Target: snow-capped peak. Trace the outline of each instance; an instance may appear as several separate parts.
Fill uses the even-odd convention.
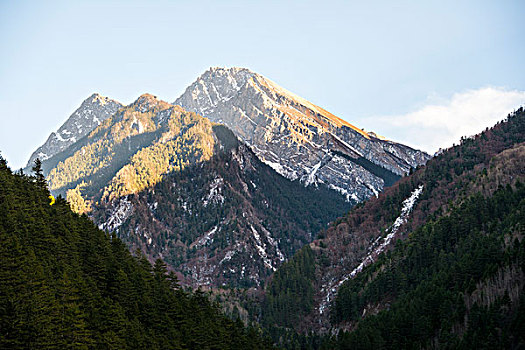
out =
[[[269,79],[246,68],[234,67],[211,67],[195,80],[175,102],[184,108],[202,115],[215,122],[221,123],[231,128],[237,137],[249,145],[260,159],[282,175],[292,180],[299,179],[307,185],[314,183],[323,183],[332,188],[336,188],[348,198],[364,199],[377,194],[384,186],[386,182],[384,172],[373,171],[376,166],[382,167],[394,177],[406,174],[410,169],[426,162],[429,157],[424,153],[396,143],[385,141],[355,126],[301,97],[285,89]],[[358,158],[366,158],[362,161],[351,161]],[[318,163],[326,157],[326,162]]]

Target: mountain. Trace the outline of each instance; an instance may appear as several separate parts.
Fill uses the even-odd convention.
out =
[[[26,167],[30,169],[34,161],[38,158],[42,161],[46,160],[55,155],[61,152],[83,137],[97,126],[116,112],[123,105],[118,102],[95,93],[82,102],[81,106],[76,110],[56,132],[51,133],[46,142],[35,151],[30,157]]]
[[[266,289],[262,318],[275,339],[289,339],[288,346],[297,341],[319,344],[319,337],[301,338],[287,332],[291,327],[304,334],[313,330],[320,334],[340,334],[336,337],[326,336],[324,346],[330,348],[511,348],[525,345],[525,320],[523,316],[525,308],[525,242],[524,238],[525,172],[525,111],[521,107],[502,122],[478,135],[462,139],[460,144],[446,150],[378,196],[358,205],[320,234],[318,239],[306,246],[276,271]]]
[[[284,176],[292,180],[300,179],[306,186],[316,183],[323,183],[344,195],[348,201],[358,202],[377,194],[385,187],[391,185],[411,169],[425,163],[430,157],[425,153],[383,138],[371,132],[365,132],[304,99],[284,89],[265,77],[244,68],[210,68],[188,87],[174,103],[208,118],[214,122],[222,123],[229,127],[241,140],[248,144],[259,158]]]
[[[42,162],[52,193],[65,195],[75,212],[88,214],[100,228],[116,233],[133,250],[139,248],[152,261],[160,257],[179,274],[185,284],[210,287],[225,286],[246,287],[261,286],[269,275],[298,249],[315,238],[315,233],[324,228],[331,221],[348,210],[351,205],[335,192],[322,185],[312,190],[283,177],[261,162],[245,144],[239,141],[231,131],[179,106],[166,103],[149,94],[144,94],[131,104],[122,108],[80,140],[59,154]]]
[[[189,292],[182,290],[174,273],[168,273],[165,264],[158,259],[152,267],[142,254],[132,255],[121,240],[100,230],[87,218],[73,213],[64,199],[58,198],[55,204],[49,205],[49,193],[41,171],[32,176],[13,174],[0,156],[0,330],[0,349],[89,349],[258,349],[273,348],[271,344],[262,338],[257,328],[244,326],[241,321],[233,321],[224,316],[202,291]]]

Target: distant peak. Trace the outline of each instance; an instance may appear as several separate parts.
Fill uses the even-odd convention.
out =
[[[205,84],[229,86],[234,89],[237,90],[242,86],[252,77],[257,74],[246,68],[238,67],[211,67],[200,75],[193,84]]]
[[[247,68],[241,67],[227,67],[213,66],[208,69],[208,71],[216,72],[214,71],[228,71],[233,72],[244,71],[248,71],[252,72]]]
[[[120,104],[120,102],[114,100],[107,97],[103,96],[98,93],[95,92],[89,97],[84,101],[86,102],[93,103],[97,103],[101,105],[104,105],[108,103],[109,102],[114,102]]]
[[[143,93],[142,96],[141,94],[137,100],[145,99],[148,100],[158,100],[157,96],[153,95],[149,93]]]
[[[216,102],[211,102],[214,98],[216,101],[219,97],[212,92],[213,97],[208,90],[213,91],[218,88],[222,91],[220,98],[228,100],[240,91],[241,87],[248,84],[265,95],[267,94],[261,88],[271,93],[264,98],[278,104],[281,104],[275,100],[276,96],[281,96],[296,104],[302,105],[315,113],[315,118],[322,118],[318,120],[322,125],[328,120],[333,124],[338,127],[344,126],[352,129],[366,138],[370,140],[370,136],[364,131],[358,128],[346,121],[332,114],[320,107],[297,95],[285,89],[262,75],[242,67],[211,67],[201,75],[193,85],[205,85],[204,94],[207,94],[209,100],[213,106],[206,108],[214,108]],[[192,89],[191,85],[188,89]],[[204,111],[209,113],[209,110]]]
[[[215,67],[211,67],[200,77],[206,76],[219,74],[217,75],[227,75],[236,76],[240,74],[243,75],[255,75],[256,73],[247,68],[239,67],[225,67],[213,66]]]
[[[138,108],[139,107],[144,110],[150,108],[161,105],[160,106],[160,107],[165,108],[169,105],[167,102],[161,100],[156,96],[149,93],[145,93],[141,95],[131,104],[134,106]]]

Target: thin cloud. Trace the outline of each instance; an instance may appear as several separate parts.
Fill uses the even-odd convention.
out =
[[[453,143],[457,144],[462,136],[470,136],[476,134],[493,125],[521,106],[525,103],[525,91],[508,90],[501,88],[488,87],[454,94],[450,99],[437,104],[430,104],[416,111],[402,115],[385,116],[375,117],[367,120],[369,126],[388,137],[396,141],[401,142],[426,151],[432,154],[440,148],[450,147]]]

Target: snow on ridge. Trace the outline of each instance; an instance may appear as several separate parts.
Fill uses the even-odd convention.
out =
[[[363,152],[361,152],[351,145],[349,144],[333,133],[330,133],[330,135],[334,137],[337,140],[343,144],[343,145],[357,154],[362,157],[364,157],[362,153]]]
[[[351,200],[355,201],[355,203],[361,202],[361,200],[357,195],[355,192],[351,193],[346,189],[339,187],[333,184],[329,184],[328,186],[329,188],[338,192],[342,194],[345,198],[347,202],[350,202]]]
[[[323,301],[320,304],[318,309],[320,314],[323,314],[330,302],[333,295],[335,295],[338,289],[343,283],[352,278],[353,278],[367,266],[374,262],[376,257],[385,250],[388,245],[389,245],[401,226],[407,222],[414,205],[422,192],[424,186],[421,185],[414,189],[409,197],[403,201],[401,212],[387,232],[389,232],[386,237],[384,237],[381,243],[381,237],[378,238],[369,249],[369,252],[359,265],[346,276],[345,276],[338,282],[327,288],[327,294]],[[380,244],[376,247],[373,247],[378,244]]]
[[[47,154],[49,158],[59,153],[84,136],[117,111],[122,105],[118,102],[94,93],[80,105],[60,127],[57,131],[52,132],[44,144],[41,145],[31,156],[28,162],[28,167],[38,156],[39,152]]]
[[[266,159],[262,159],[261,157],[261,159],[265,164],[269,166],[278,173],[286,177],[286,172],[281,164],[277,162],[273,162]]]

